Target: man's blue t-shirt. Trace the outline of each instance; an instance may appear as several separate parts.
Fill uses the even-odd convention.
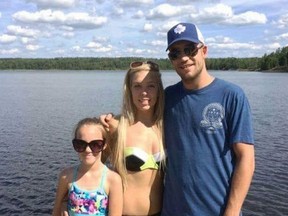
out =
[[[235,159],[232,149],[232,145],[238,142],[250,144],[254,144],[250,107],[247,99],[241,88],[231,83],[215,78],[215,80],[208,86],[198,90],[185,90],[181,82],[166,88],[165,93],[165,112],[164,116],[165,142],[168,157],[167,166],[167,172],[165,178],[165,189],[162,216],[170,216],[174,215],[189,216],[213,216],[222,215],[225,208],[235,163]]]

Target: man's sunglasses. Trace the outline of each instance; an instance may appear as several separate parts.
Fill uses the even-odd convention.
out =
[[[193,57],[197,55],[199,49],[200,49],[204,46],[201,42],[200,44],[194,44],[184,48],[183,51],[186,56]],[[178,59],[181,55],[181,51],[177,49],[173,50],[171,50],[168,54],[169,59],[172,61]]]
[[[152,61],[145,61],[143,62],[139,61],[135,61],[131,63],[130,64],[130,69],[134,69],[141,66],[145,64],[149,64],[151,67],[152,68],[158,70],[159,70],[159,65],[156,63]]]
[[[91,142],[87,143],[86,141],[79,139],[73,139],[72,141],[75,152],[76,151],[80,153],[85,151],[87,147],[88,146],[89,146],[93,153],[98,153],[102,151],[104,147],[105,143],[105,139],[103,140],[92,140]]]

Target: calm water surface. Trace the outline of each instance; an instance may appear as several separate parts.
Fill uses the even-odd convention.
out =
[[[122,85],[125,72],[97,71],[0,71],[0,159],[1,163],[0,170],[0,215],[51,215],[58,174],[64,167],[79,163],[70,143],[74,124],[79,120],[88,116],[98,116],[102,113],[110,112],[119,113],[122,96]],[[244,205],[243,210],[245,216],[288,216],[288,148],[287,144],[288,112],[288,73],[220,72],[211,72],[215,76],[233,82],[241,86],[249,98],[254,118],[256,158],[256,170],[250,191]],[[179,79],[175,72],[162,72],[164,86],[176,83]]]

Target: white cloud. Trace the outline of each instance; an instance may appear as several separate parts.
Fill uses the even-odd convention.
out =
[[[43,10],[34,13],[25,11],[21,11],[14,14],[13,17],[15,20],[26,23],[47,23],[57,25],[66,25],[71,27],[86,28],[96,28],[101,26],[107,22],[107,17],[99,16],[91,16],[87,13],[78,12],[74,12],[68,13],[66,14],[61,11],[53,11],[49,9],[47,10]]]
[[[62,55],[65,54],[66,50],[65,52],[65,49],[58,49],[53,52],[58,55]]]
[[[30,44],[26,46],[26,49],[30,51],[35,51],[39,49],[41,47],[38,45],[34,45]]]
[[[27,44],[31,43],[35,41],[36,40],[31,38],[25,37],[21,37],[21,39],[20,39],[23,44]]]
[[[72,31],[75,29],[73,27],[69,26],[60,26],[59,29],[66,31]]]
[[[105,47],[101,47],[96,49],[92,49],[92,51],[97,52],[103,52],[103,53],[112,51],[112,46],[109,46]]]
[[[144,44],[152,46],[166,46],[166,42],[163,40],[151,40],[153,41],[144,40],[143,43]]]
[[[267,22],[267,18],[266,18],[265,14],[263,14],[251,11],[247,11],[247,12],[237,15],[234,15],[231,19],[227,19],[225,22],[227,23],[239,25],[246,24],[265,24]]]
[[[139,4],[144,5],[149,4],[147,5],[155,3],[154,2],[154,0],[120,0],[118,1],[117,1],[120,5],[125,6],[132,6],[139,7]]]
[[[2,34],[4,35],[0,35],[0,43],[4,44],[8,44],[13,42],[17,40],[17,37],[12,35]]]
[[[205,43],[225,43],[223,44],[228,43],[233,43],[234,41],[233,39],[228,37],[222,36],[216,36],[214,37],[210,37],[205,39]]]
[[[208,53],[209,57],[215,58],[224,57],[257,57],[263,48],[264,49],[265,49],[262,45],[251,43],[234,42],[228,43],[220,43],[216,42],[218,43],[209,43],[208,46]]]
[[[120,7],[114,7],[113,14],[117,15],[121,15],[124,14],[124,9]]]
[[[143,18],[144,16],[144,12],[142,10],[138,10],[132,17],[132,18],[139,19]]]
[[[264,46],[272,51],[276,51],[275,50],[281,47],[281,45],[280,44],[276,42],[276,43],[267,44]]]
[[[144,31],[147,32],[151,32],[153,29],[153,25],[150,23],[146,23],[143,28]]]
[[[143,49],[127,48],[126,51],[127,54],[128,52],[128,55],[132,56],[137,55],[135,56],[139,56],[139,54],[142,55],[140,54],[145,53],[145,50]]]
[[[227,24],[237,25],[258,24],[265,24],[267,21],[265,14],[251,11],[249,11],[239,14],[234,14],[232,7],[229,6],[224,4],[217,4],[217,5],[209,7],[204,8],[199,11],[199,13],[194,13],[190,15],[192,19],[196,20],[199,23],[218,23]]]
[[[152,55],[159,54],[158,50],[152,49],[154,50],[149,49],[148,48],[145,52],[149,54],[150,55]]]
[[[25,1],[33,3],[37,5],[37,7],[42,8],[70,8],[76,5],[77,0],[27,0]]]
[[[231,7],[227,5],[222,4],[218,4],[216,5],[211,7],[207,7],[202,9],[198,13],[191,13],[191,18],[195,19],[199,23],[206,23],[210,22],[215,23],[224,21],[231,18],[233,16],[233,12]]]
[[[157,54],[159,54],[157,50],[153,49],[154,50],[148,49],[141,49],[137,48],[137,49],[132,48],[128,48],[126,51],[127,54],[128,52],[128,56],[139,56],[139,57],[143,56],[144,53],[149,54],[149,56]]]
[[[105,2],[105,0],[95,0],[96,3],[101,4]],[[86,1],[88,0],[83,0]]]
[[[222,43],[219,41],[217,39],[215,43],[209,43],[208,46],[208,50],[213,52],[215,56],[213,57],[219,57],[219,54],[224,54],[223,52],[227,53],[222,57],[259,57],[264,55],[264,53],[270,53],[281,47],[282,46],[278,43],[264,44],[251,43],[253,42],[248,43],[236,42],[226,43]]]
[[[173,6],[169,4],[161,4],[150,10],[147,16],[147,19],[154,19],[163,18],[167,18],[179,15],[183,15],[184,14],[188,12],[186,11],[192,12],[195,10],[193,6],[188,5],[184,6]]]
[[[286,39],[284,40],[288,39],[288,33],[284,33],[278,36],[276,36],[277,41],[278,40],[281,40]]]
[[[285,14],[281,16],[277,23],[279,28],[288,28],[288,14]]]
[[[3,55],[12,55],[20,53],[20,50],[15,48],[11,49],[4,50],[6,49],[0,49],[0,54]]]
[[[7,29],[8,33],[15,35],[26,37],[37,37],[37,35],[41,32],[38,30],[32,29],[14,25],[9,25],[8,27],[7,25]]]
[[[104,46],[100,43],[94,42],[90,42],[86,45],[86,49],[87,48],[92,51],[95,52],[107,52],[112,50],[112,46],[110,45]]]
[[[101,36],[95,36],[97,37],[93,37],[93,40],[94,42],[105,43],[109,41],[109,38]]]
[[[100,17],[93,16],[89,16],[89,14],[85,13],[78,13],[74,12],[76,13],[70,13],[66,15],[65,24],[65,25],[77,27],[82,28],[92,28],[99,27],[106,23],[107,21],[107,17],[99,16]]]
[[[236,42],[234,43],[213,43],[209,44],[209,48],[210,47],[214,49],[227,49],[232,50],[243,49],[247,49],[251,50],[256,49],[260,49],[261,47],[261,46],[251,43],[244,43]]]
[[[192,0],[194,1],[188,0],[167,0],[168,3],[173,4],[179,4],[177,5],[182,4],[187,4],[185,5],[190,4],[191,4],[191,2],[195,4],[198,2],[199,3],[203,2],[208,3],[210,2],[215,3],[221,0]]]
[[[135,55],[136,54],[141,54],[145,52],[145,50],[143,49],[138,49],[140,48],[134,50]]]
[[[81,47],[79,46],[74,46],[73,45],[72,50],[76,51],[80,51],[81,49]]]
[[[62,24],[65,20],[65,14],[61,11],[53,11],[49,9],[50,10],[43,10],[36,12],[21,11],[17,12],[13,15],[13,18],[18,21],[26,23],[31,23],[40,22],[45,23],[62,22]]]
[[[72,38],[76,35],[72,32],[64,32],[62,35],[67,38]]]
[[[85,46],[88,48],[97,48],[95,49],[102,47],[102,44],[95,42],[90,42]]]

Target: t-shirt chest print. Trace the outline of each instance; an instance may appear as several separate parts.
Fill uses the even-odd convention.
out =
[[[217,130],[223,128],[222,120],[224,119],[225,113],[224,107],[219,103],[209,103],[204,109],[202,113],[202,119],[199,126],[205,129],[206,133],[217,133]]]

